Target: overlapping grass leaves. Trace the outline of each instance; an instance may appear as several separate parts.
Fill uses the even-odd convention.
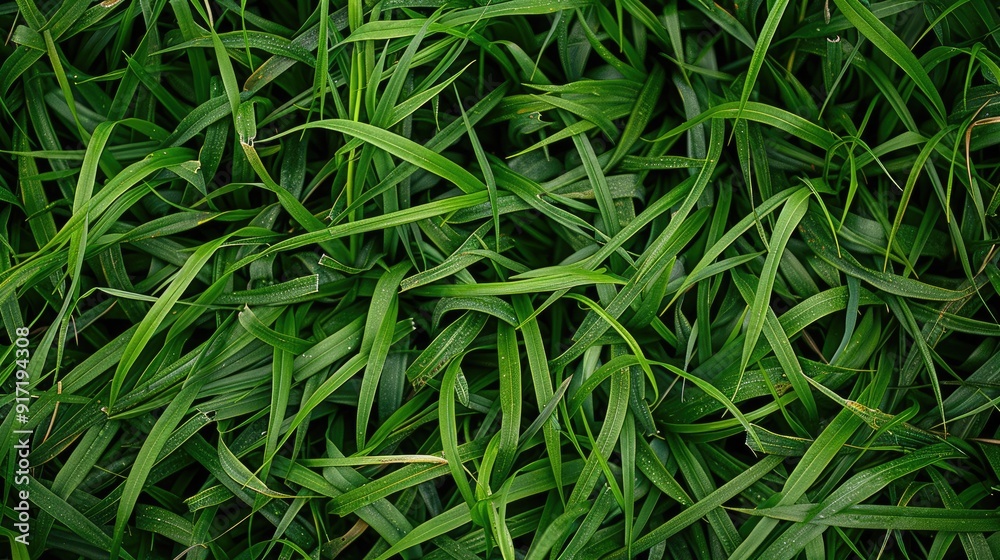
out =
[[[32,429],[32,540],[28,548],[11,540],[15,557],[295,558],[651,558],[990,557],[1000,554],[995,496],[1000,477],[995,416],[1000,377],[997,162],[999,16],[989,1],[656,2],[573,0],[323,2],[276,5],[241,2],[19,2],[0,4],[0,19],[11,40],[0,48],[0,201],[0,314],[5,329],[1,436],[7,449]],[[30,376],[31,413],[23,424],[12,414],[17,376]],[[21,363],[14,343],[19,327],[28,327],[32,361]],[[13,480],[16,462],[3,461],[4,481]]]

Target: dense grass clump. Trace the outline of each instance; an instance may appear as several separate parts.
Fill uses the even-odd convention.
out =
[[[719,0],[334,0],[275,2],[224,0],[19,0],[0,4],[0,26],[9,37],[0,50],[0,273],[3,529],[14,558],[677,559],[1000,558],[1000,348],[998,242],[1000,194],[1000,15],[994,0]]]

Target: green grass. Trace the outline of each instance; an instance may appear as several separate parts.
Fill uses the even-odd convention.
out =
[[[0,3],[0,151],[0,351],[3,529],[13,558],[650,559],[1000,558],[1000,276],[998,244],[1000,193],[1000,13],[992,0],[649,1],[633,0],[392,0],[372,1],[22,0]],[[30,545],[17,543],[20,491],[30,494]],[[15,444],[30,439],[30,477],[19,477]],[[32,394],[26,423],[19,418],[17,381]]]

